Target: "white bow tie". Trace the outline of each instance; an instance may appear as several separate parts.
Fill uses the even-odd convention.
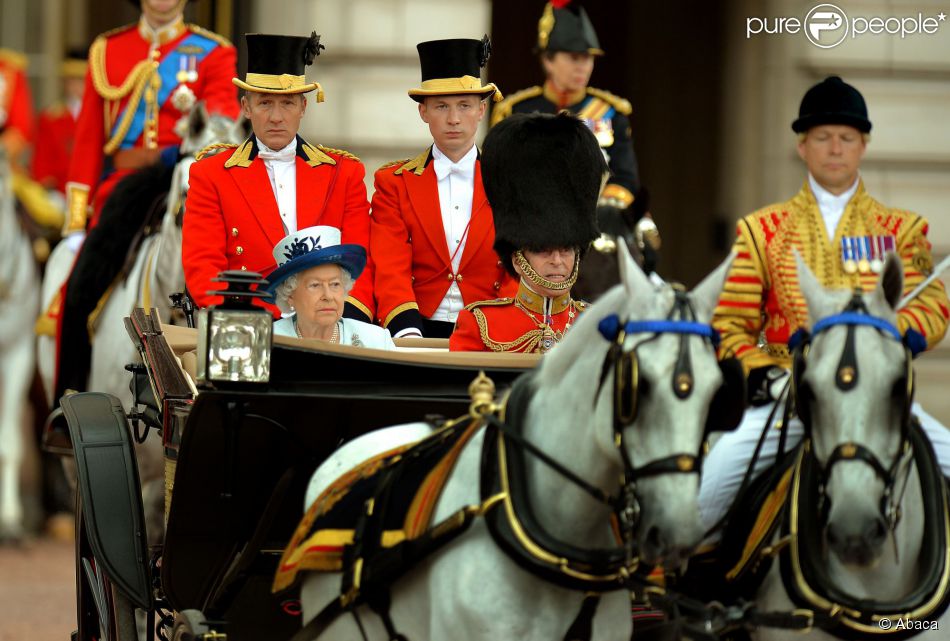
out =
[[[259,149],[258,156],[265,161],[288,162],[293,162],[296,155],[296,148],[289,146],[279,151],[274,151]]]
[[[435,168],[437,177],[439,181],[451,174],[457,175],[463,179],[472,179],[474,170],[474,162],[467,167],[460,164],[453,163],[447,160],[442,162],[436,161]]]

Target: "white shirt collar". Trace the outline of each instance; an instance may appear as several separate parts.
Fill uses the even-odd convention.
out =
[[[477,146],[473,145],[472,147],[458,162],[454,163],[439,149],[437,145],[433,144],[432,152],[435,169],[438,180],[441,180],[451,173],[455,173],[465,178],[474,178],[474,169],[478,154]]]
[[[258,154],[265,162],[270,161],[289,162],[294,160],[296,155],[297,143],[296,137],[293,138],[290,143],[280,150],[275,151],[264,145],[260,139],[255,136],[258,148]]]
[[[857,190],[860,181],[860,177],[856,178],[854,184],[846,191],[839,195],[835,195],[824,188],[815,180],[813,176],[809,173],[808,178],[809,184],[813,194],[820,208],[823,212],[830,210],[834,211],[843,210],[847,203]]]

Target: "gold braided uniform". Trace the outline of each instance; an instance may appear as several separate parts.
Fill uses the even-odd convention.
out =
[[[721,354],[736,354],[741,361],[747,374],[753,369],[774,365],[791,368],[787,342],[792,333],[807,322],[807,307],[799,286],[794,250],[798,252],[823,286],[844,289],[872,291],[880,276],[869,269],[848,274],[842,256],[842,237],[891,236],[904,267],[904,294],[909,293],[931,273],[933,268],[927,221],[914,213],[885,206],[868,195],[862,181],[845,208],[832,240],[828,238],[820,209],[806,179],[800,192],[787,202],[771,205],[750,214],[739,222],[734,250],[736,255],[713,319],[713,325],[722,335]],[[937,278],[918,296],[898,313],[898,327],[903,332],[909,327],[923,335],[929,348],[940,342],[947,330],[950,306],[943,283]]]

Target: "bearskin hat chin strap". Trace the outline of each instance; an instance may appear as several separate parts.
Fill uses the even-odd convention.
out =
[[[571,273],[566,280],[559,282],[550,281],[541,276],[530,264],[520,249],[513,254],[514,261],[526,279],[538,286],[544,288],[554,291],[566,291],[571,289],[576,282],[579,274],[580,254],[576,251],[574,263]]]

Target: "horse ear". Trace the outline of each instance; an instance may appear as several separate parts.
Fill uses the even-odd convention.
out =
[[[616,243],[617,249],[620,277],[623,284],[629,296],[635,301],[646,292],[652,290],[653,286],[650,280],[632,257],[624,242],[621,241]]]
[[[204,101],[200,101],[194,105],[189,115],[188,122],[188,137],[194,139],[204,130],[208,123],[209,117]]]
[[[809,323],[813,324],[818,320],[826,315],[825,310],[825,305],[826,293],[824,288],[814,275],[796,248],[794,249],[799,285],[806,302],[808,311]]]
[[[690,296],[699,321],[706,323],[710,322],[720,297],[731,266],[737,253],[732,252],[715,270],[708,275],[691,291]]]
[[[232,139],[236,141],[242,141],[246,140],[250,137],[252,130],[252,122],[247,118],[242,113],[234,123],[232,132],[233,134]]]
[[[882,297],[892,309],[896,310],[903,291],[904,280],[903,265],[901,260],[895,252],[888,252],[883,270],[877,286],[876,295]]]

